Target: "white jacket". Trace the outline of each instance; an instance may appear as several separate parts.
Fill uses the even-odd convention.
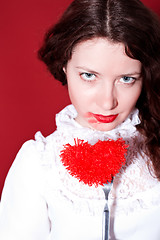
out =
[[[74,138],[78,138],[83,139],[93,144],[99,139],[106,140],[109,138],[116,139],[122,136],[130,146],[126,164],[115,178],[113,186],[109,196],[110,220],[110,240],[160,240],[160,183],[150,175],[146,163],[146,156],[136,153],[137,141],[143,141],[135,127],[139,122],[137,109],[131,114],[127,120],[115,129],[108,132],[102,132],[90,129],[84,128],[77,123],[74,119],[77,113],[72,104],[61,111],[56,118],[57,130],[45,139],[39,132],[35,135],[35,140],[30,140],[23,145],[16,158],[8,174],[3,191],[0,206],[0,240],[98,240],[102,240],[102,221],[103,211],[105,204],[105,197],[101,186],[97,187],[85,185],[69,174],[61,162],[59,154],[63,147],[67,143],[74,144]]]

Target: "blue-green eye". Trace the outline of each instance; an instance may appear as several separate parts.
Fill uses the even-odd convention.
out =
[[[120,78],[120,82],[122,83],[131,84],[135,82],[136,80],[136,78],[134,77],[124,76]]]
[[[83,80],[88,81],[94,81],[96,77],[95,74],[84,72],[86,73],[82,73],[80,74]]]

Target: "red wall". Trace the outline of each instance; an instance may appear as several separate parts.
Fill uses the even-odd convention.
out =
[[[35,132],[40,130],[43,134],[45,136],[51,133],[55,128],[54,115],[60,110],[69,102],[67,91],[59,82],[54,80],[46,70],[45,66],[37,58],[37,51],[41,45],[45,31],[56,21],[71,0],[9,0],[0,2],[0,87],[0,147],[1,151],[0,156],[0,192],[1,190],[8,170],[14,159],[17,152],[23,143],[25,141],[34,137]]]
[[[0,158],[0,193],[2,188],[6,174],[23,142],[34,137],[35,132],[40,130],[45,137],[55,129],[54,115],[66,105],[69,103],[67,91],[60,83],[54,80],[46,70],[45,66],[37,59],[37,50],[41,45],[44,33],[49,26],[56,21],[63,11],[69,4],[71,0],[9,0],[0,2],[0,87],[0,147],[1,151]],[[144,0],[142,1],[160,13],[159,0]]]

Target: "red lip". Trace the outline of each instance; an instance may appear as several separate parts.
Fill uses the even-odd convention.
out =
[[[114,115],[110,115],[106,116],[103,115],[93,114],[93,116],[98,122],[105,123],[111,123],[112,122],[117,118],[118,114]]]

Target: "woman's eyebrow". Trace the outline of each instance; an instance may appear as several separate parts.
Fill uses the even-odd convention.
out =
[[[121,75],[133,76],[131,75],[141,75],[141,72],[130,72],[132,73],[127,73]]]
[[[93,73],[97,75],[99,75],[101,74],[91,69],[84,66],[77,66],[76,68],[80,70],[87,71],[85,72]]]

